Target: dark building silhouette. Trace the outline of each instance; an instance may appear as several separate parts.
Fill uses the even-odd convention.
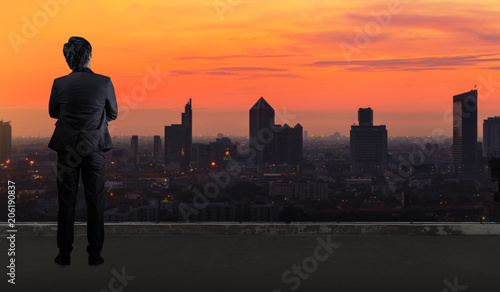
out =
[[[194,167],[203,168],[203,169],[207,169],[209,168],[211,163],[210,154],[210,149],[209,144],[197,143],[193,143],[192,146],[192,153],[191,162]]]
[[[233,144],[228,137],[224,137],[220,134],[214,143],[209,143],[209,151],[210,155],[211,165],[219,169],[226,169],[227,163],[235,159],[237,155],[237,145]]]
[[[159,135],[155,135],[154,137],[153,146],[153,155],[154,159],[159,159],[160,157],[161,150],[162,146],[161,138]]]
[[[472,91],[453,96],[453,164],[455,173],[461,173],[465,172],[469,173],[477,171],[477,94],[477,90],[470,90]]]
[[[360,108],[358,111],[358,117],[359,125],[362,126],[373,126],[373,110],[370,108]]]
[[[6,122],[0,121],[0,164],[1,164],[5,163],[11,159],[12,131],[10,122]]]
[[[299,124],[292,128],[286,124],[282,126],[275,124],[275,111],[262,96],[249,111],[250,125],[249,139],[250,143],[250,147],[256,154],[256,164],[259,165],[267,163],[272,164],[276,164],[287,163],[295,166],[301,163],[302,159],[303,135],[303,127]]]
[[[191,98],[185,107],[185,111],[182,115],[181,120],[182,124],[173,124],[169,126],[165,126],[165,163],[170,165],[171,168],[188,169],[190,165],[191,159],[192,137],[192,102]]]
[[[500,117],[491,117],[483,121],[483,142],[482,144],[483,148],[483,156],[489,158],[500,158]]]
[[[199,143],[193,144],[192,151],[192,164],[198,167],[206,169],[210,168],[214,169],[226,169],[227,163],[235,159],[237,154],[237,145],[232,143],[230,139],[219,134],[219,136],[216,141],[208,144],[203,144]]]
[[[138,142],[138,137],[137,135],[133,135],[131,138],[131,147],[132,157],[134,165],[139,165],[140,163],[139,149]]]
[[[385,125],[373,126],[373,112],[371,108],[360,108],[358,112],[358,117],[359,125],[355,125],[351,126],[350,137],[350,146],[351,172],[359,175],[366,174],[381,174],[385,172],[387,168],[387,131]]]
[[[277,130],[275,135],[274,148],[274,152],[273,163],[279,164],[286,163],[291,165],[296,166],[302,162],[303,136],[303,130],[302,125],[298,124],[294,127],[289,127],[288,123],[281,126],[276,125]]]
[[[250,148],[254,150],[256,154],[256,164],[259,165],[265,163],[271,163],[274,155],[274,132],[272,127],[275,125],[275,114],[274,110],[262,96],[250,110],[249,114],[250,120],[250,137],[249,135]]]

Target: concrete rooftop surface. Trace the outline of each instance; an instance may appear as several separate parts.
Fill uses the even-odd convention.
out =
[[[25,223],[16,225],[15,258],[15,286],[8,283],[7,268],[10,258],[7,254],[10,243],[7,237],[11,233],[5,224],[0,225],[0,263],[3,268],[0,278],[0,291],[126,292],[131,291],[250,291],[254,292],[317,291],[434,291],[441,292],[476,291],[497,291],[500,281],[500,224],[459,223],[367,223],[229,224],[225,223],[123,224],[107,224],[105,244],[102,254],[106,262],[102,265],[91,267],[87,264],[85,224],[76,224],[74,249],[70,266],[59,266],[53,262],[56,253],[56,224]]]

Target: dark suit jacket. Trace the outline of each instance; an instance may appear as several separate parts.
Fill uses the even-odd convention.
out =
[[[115,120],[117,116],[117,104],[113,85],[109,77],[93,73],[88,67],[80,71],[74,71],[68,75],[55,79],[52,88],[49,104],[49,111],[50,117],[57,119],[56,126],[48,147],[56,151],[75,151],[81,155],[84,155],[94,151],[100,150],[105,151],[110,150],[113,146],[108,129],[108,121]]]

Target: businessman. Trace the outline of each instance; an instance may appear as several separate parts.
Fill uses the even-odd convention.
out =
[[[109,77],[93,73],[91,69],[92,47],[88,41],[80,37],[71,37],[63,47],[63,54],[72,73],[54,80],[49,103],[49,114],[51,118],[57,119],[56,126],[48,147],[57,152],[57,165],[58,213],[57,244],[59,252],[54,262],[61,265],[70,265],[70,255],[73,248],[74,234],[74,219],[79,180],[80,174],[83,182],[87,211],[87,236],[88,242],[87,251],[89,255],[88,265],[101,265],[104,261],[101,255],[104,238],[104,210],[105,160],[104,153],[113,147],[108,128],[108,122],[117,119],[117,104],[113,85]]]

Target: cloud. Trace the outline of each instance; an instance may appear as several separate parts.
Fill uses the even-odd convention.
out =
[[[256,78],[271,78],[275,77],[282,78],[303,78],[303,76],[296,74],[281,74],[277,73],[279,74],[252,74],[251,77]]]
[[[180,70],[172,70],[171,73],[181,75],[189,75],[196,74],[198,73],[194,71]]]
[[[222,68],[218,68],[215,70],[226,71],[289,71],[286,69],[277,68],[263,67],[226,67]]]
[[[206,74],[215,75],[231,75],[235,74],[231,72],[226,72],[217,71],[213,72],[206,72]]]
[[[11,108],[16,107],[20,105],[24,105],[29,103],[24,102],[22,103],[18,103],[4,104],[0,104],[0,108]]]
[[[496,61],[500,61],[500,58],[492,57],[500,55],[497,53],[493,53],[491,54],[467,55],[458,56],[442,57],[403,58],[395,59],[365,60],[343,61],[338,60],[334,61],[320,61],[304,65],[306,66],[319,67],[339,67],[347,70],[364,71],[373,71],[377,70],[394,71],[412,71],[435,70],[455,70],[457,67],[477,65],[481,63]]]
[[[173,59],[180,60],[193,60],[197,59],[206,60],[220,60],[236,58],[273,58],[294,57],[299,55],[289,54],[278,54],[272,55],[274,54],[264,55],[248,55],[238,54],[235,54],[231,55],[209,56],[191,56],[177,57]]]

